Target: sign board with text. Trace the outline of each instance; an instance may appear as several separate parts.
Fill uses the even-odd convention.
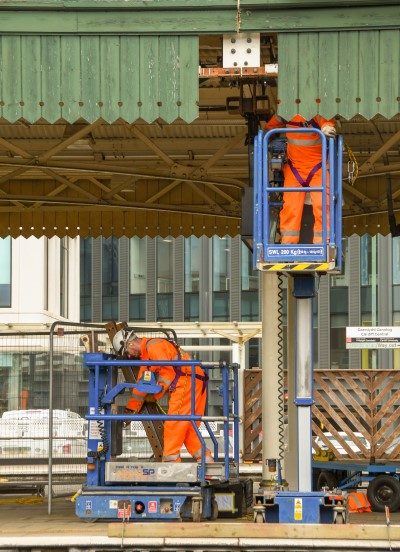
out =
[[[400,348],[400,326],[394,327],[346,327],[346,349],[391,349]]]

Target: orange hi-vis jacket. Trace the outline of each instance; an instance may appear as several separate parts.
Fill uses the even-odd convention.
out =
[[[322,141],[319,133],[298,133],[294,132],[286,134],[287,142],[287,152],[288,162],[284,168],[284,186],[289,187],[307,188],[320,187],[322,182]],[[305,195],[304,191],[300,193],[286,192],[283,198],[284,203],[280,215],[280,230],[282,238],[282,243],[299,243],[301,221]],[[321,128],[326,125],[334,127],[334,122],[317,115],[307,122],[301,115],[297,115],[287,122],[274,114],[265,126],[265,130],[270,130],[276,128]],[[322,242],[322,195],[319,191],[310,194],[313,208],[314,220],[314,243]],[[327,216],[327,225],[329,230],[329,193],[326,198]],[[329,178],[327,173],[327,191],[329,191]]]
[[[307,179],[308,172],[321,162],[322,156],[322,148],[320,135],[316,133],[287,133],[287,152],[288,158],[304,179]],[[335,126],[333,120],[328,120],[318,114],[308,121],[300,115],[294,116],[290,121],[286,121],[275,115],[264,125],[266,130],[277,128],[290,128],[294,129],[299,128],[315,128],[320,129],[326,125]]]
[[[350,512],[372,512],[367,496],[365,492],[350,492],[347,498],[348,508]]]
[[[138,381],[142,376],[144,371],[149,370],[158,375],[157,382],[162,386],[162,390],[155,396],[156,400],[160,399],[169,391],[168,414],[189,414],[204,415],[206,403],[206,386],[208,378],[200,366],[195,366],[195,402],[194,413],[192,409],[191,399],[192,379],[192,366],[179,367],[154,365],[149,367],[141,366],[138,375]],[[197,459],[201,456],[201,442],[191,422],[184,420],[166,420],[164,424],[164,438],[163,461],[170,461],[177,462],[181,461],[180,450],[184,444],[189,453]],[[190,360],[189,354],[180,350],[172,343],[165,339],[157,338],[142,338],[141,360],[165,361],[169,360],[173,361]],[[127,408],[136,412],[140,411],[147,395],[132,388],[132,396],[127,403]],[[206,457],[211,458],[211,452],[206,449]],[[200,422],[195,422],[198,427]]]

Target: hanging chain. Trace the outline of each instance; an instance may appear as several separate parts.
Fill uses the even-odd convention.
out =
[[[237,33],[240,33],[241,21],[240,1],[241,0],[237,0],[237,7],[236,24],[236,29]]]
[[[347,151],[348,155],[348,162],[347,166],[348,170],[348,180],[349,184],[353,186],[358,176],[358,163],[356,158],[353,152],[347,144],[345,144],[345,147]]]

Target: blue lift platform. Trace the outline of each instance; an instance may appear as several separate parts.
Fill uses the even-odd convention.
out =
[[[319,129],[274,129],[265,133],[260,130],[254,141],[254,264],[257,269],[281,272],[314,273],[340,273],[342,265],[342,162],[343,136],[328,140]],[[310,243],[286,244],[279,243],[279,212],[282,206],[282,192],[298,194],[322,194],[322,242],[317,244]],[[284,187],[282,171],[285,160],[285,148],[286,140],[280,136],[292,133],[317,133],[321,135],[322,149],[322,186],[309,188]],[[327,215],[328,197],[330,228],[328,232]],[[328,164],[330,186],[327,186],[327,166]]]
[[[293,294],[295,301],[295,404],[297,408],[298,448],[298,491],[287,491],[278,483],[276,489],[267,489],[255,495],[254,522],[305,523],[345,523],[345,500],[341,493],[312,490],[311,412],[313,401],[313,304],[316,276],[328,273],[340,273],[342,260],[342,159],[343,141],[342,137],[327,139],[320,129],[310,128],[276,128],[265,133],[260,130],[254,141],[254,267],[259,271],[281,273],[294,278]],[[283,169],[286,162],[286,134],[295,133],[316,133],[320,135],[322,157],[320,186],[315,187],[284,187]],[[285,193],[298,194],[310,193],[312,203],[313,194],[322,194],[322,242],[313,244],[312,222],[308,221],[308,232],[303,232],[306,205],[303,209],[303,220],[299,244],[280,244],[279,214],[283,205],[283,197]]]
[[[121,360],[112,355],[104,353],[84,353],[84,364],[89,376],[89,406],[86,418],[89,422],[88,436],[87,481],[76,498],[76,515],[87,520],[153,521],[157,520],[168,521],[215,519],[218,515],[218,495],[239,484],[238,381],[238,364],[206,363],[191,360],[177,361],[156,361],[156,365],[191,366],[201,366],[206,373],[219,369],[222,379],[222,416],[194,415],[195,370],[192,370],[192,415],[142,414],[117,414],[116,399],[122,393],[135,387],[147,393],[157,393],[160,389],[151,371],[145,371],[143,380],[136,383],[117,383],[116,373],[125,366],[134,367],[155,365],[154,361],[141,361]],[[190,420],[202,444],[201,462],[167,463],[114,458],[112,454],[112,440],[124,421],[159,422],[171,420]],[[213,463],[205,463],[206,443],[198,427],[201,421],[206,427],[213,446]],[[218,450],[218,442],[210,425],[215,421],[223,425],[223,450]],[[233,455],[230,451],[229,437],[233,430]]]

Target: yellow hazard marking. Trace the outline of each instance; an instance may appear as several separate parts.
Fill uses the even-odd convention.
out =
[[[308,263],[294,264],[290,264],[278,263],[280,264],[268,265],[263,265],[262,268],[263,270],[274,271],[298,271],[296,272],[305,271],[327,271],[331,268],[329,263]]]
[[[281,270],[286,266],[288,265],[284,263],[280,263],[281,264],[272,265],[277,268],[274,269],[276,270]],[[270,268],[269,266],[268,268]]]

